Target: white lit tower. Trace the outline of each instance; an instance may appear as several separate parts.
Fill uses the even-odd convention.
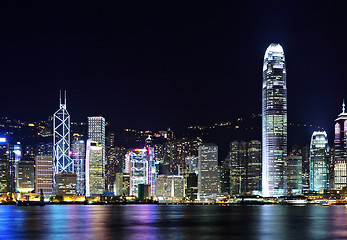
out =
[[[106,174],[105,167],[106,166],[105,147],[105,118],[101,116],[95,116],[93,117],[88,117],[88,139],[89,139],[98,143],[102,148],[102,164],[103,162],[102,169],[102,175],[105,179]]]
[[[147,149],[145,148],[143,149],[137,149],[131,150],[127,153],[129,153],[129,161],[130,183],[130,195],[138,196],[138,185],[141,184],[148,184],[149,181],[148,164],[149,163],[148,158]]]
[[[327,135],[325,131],[314,131],[311,138],[310,151],[310,190],[315,191],[322,191],[328,188],[328,164],[329,150],[328,139]]]
[[[263,67],[262,101],[262,195],[266,197],[271,197],[283,195],[286,193],[286,182],[285,163],[287,155],[287,99],[286,76],[285,55],[281,45],[272,43],[267,49],[265,53]]]
[[[74,173],[74,165],[73,160],[69,157],[70,147],[70,116],[66,108],[66,90],[64,93],[64,103],[62,103],[61,94],[60,95],[60,106],[59,110],[54,113],[53,120],[53,166],[54,170],[53,175],[54,187],[56,183],[56,175],[62,173]]]

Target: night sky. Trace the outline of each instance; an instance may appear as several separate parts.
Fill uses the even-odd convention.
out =
[[[58,109],[59,89],[67,89],[67,105],[72,121],[87,121],[87,116],[102,115],[116,129],[130,128],[159,130],[182,128],[190,124],[204,124],[230,120],[253,113],[261,113],[262,64],[265,51],[270,43],[275,42],[282,44],[286,55],[288,98],[288,122],[315,124],[332,130],[334,120],[341,111],[342,98],[347,98],[347,4],[341,2],[295,1],[256,1],[231,1],[227,4],[218,4],[213,1],[126,1],[122,4],[109,2],[43,1],[0,1],[0,96],[1,100],[0,115],[25,120],[37,120],[46,119]]]

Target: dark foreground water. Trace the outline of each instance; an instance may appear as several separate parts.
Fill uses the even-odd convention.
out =
[[[51,205],[43,207],[32,207],[0,206],[0,239],[48,239],[52,240],[89,239],[99,240],[110,239],[224,239],[347,239],[347,206],[332,206],[328,207],[316,206],[281,206],[277,205],[229,207],[209,206],[176,206],[138,205],[112,206],[113,205],[96,206],[72,205],[65,206],[60,205]]]

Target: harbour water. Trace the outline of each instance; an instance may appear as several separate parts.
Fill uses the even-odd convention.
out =
[[[347,206],[332,206],[326,207],[317,205],[299,206],[268,205],[254,206],[231,206],[227,207],[212,205],[207,206],[161,205],[48,205],[43,207],[35,206],[20,207],[0,205],[0,239],[48,239],[52,240],[89,239],[99,240],[108,239],[229,239],[257,239],[261,240],[272,239],[347,239]]]

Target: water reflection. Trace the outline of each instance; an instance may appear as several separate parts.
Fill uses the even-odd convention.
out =
[[[309,205],[311,206],[260,206],[259,219],[258,239],[264,240],[267,239],[340,239],[347,238],[347,233],[344,229],[346,228],[346,221],[341,221],[341,217],[346,220],[347,212],[340,209],[345,210],[343,206],[334,206],[328,207]],[[335,223],[338,222],[341,226]]]
[[[0,230],[1,236],[5,239],[13,239],[12,236],[21,236],[20,226],[23,226],[23,221],[25,220],[26,216],[26,212],[18,209],[14,206],[0,206]]]
[[[343,206],[336,206],[334,207],[329,207],[328,224],[329,238],[336,239],[346,239],[347,237],[347,207]]]
[[[343,206],[332,206],[328,207],[314,206],[297,207],[293,206],[255,206],[233,207],[205,206],[169,206],[147,205],[104,206],[64,205],[52,205],[43,207],[30,207],[0,206],[0,227],[1,239],[58,239],[62,240],[75,239],[94,239],[98,240],[109,239],[215,239],[257,239],[261,240],[270,239],[347,239],[347,208]]]

